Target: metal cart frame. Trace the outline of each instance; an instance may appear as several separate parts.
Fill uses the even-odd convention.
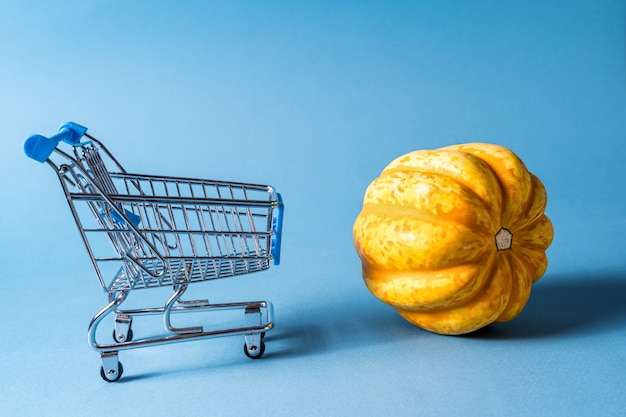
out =
[[[242,302],[215,304],[205,300],[183,301],[181,297],[192,283],[258,272],[269,268],[271,262],[279,265],[283,209],[282,198],[273,187],[266,185],[128,173],[100,141],[87,133],[88,129],[71,121],[61,126],[57,134],[49,138],[39,135],[29,136],[24,145],[25,154],[36,161],[49,164],[56,172],[101,286],[108,296],[108,302],[91,320],[88,330],[88,343],[101,354],[101,377],[110,383],[119,380],[124,370],[117,354],[124,350],[216,337],[244,335],[244,354],[256,360],[264,354],[263,335],[274,327],[273,306],[269,301]],[[172,322],[172,314],[214,311],[241,310],[244,318],[242,326],[211,329],[200,326],[175,327]],[[122,305],[132,290],[171,287],[173,292],[162,306],[123,309]],[[158,335],[136,339],[133,333],[133,317],[162,315],[164,332]],[[109,344],[96,341],[99,326],[106,317],[113,317],[113,340]],[[61,141],[71,146],[72,152],[68,153],[57,147]]]

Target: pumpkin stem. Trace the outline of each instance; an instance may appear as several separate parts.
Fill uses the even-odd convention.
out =
[[[498,251],[510,249],[512,245],[512,240],[513,236],[512,232],[502,226],[501,228],[495,235],[495,239],[496,247]]]

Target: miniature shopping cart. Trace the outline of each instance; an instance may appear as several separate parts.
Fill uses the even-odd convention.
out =
[[[124,350],[213,337],[236,335],[244,336],[244,353],[252,359],[261,358],[265,349],[263,335],[274,327],[272,303],[266,301],[213,304],[207,300],[185,301],[181,299],[190,284],[267,270],[271,262],[279,264],[283,206],[280,195],[268,185],[132,174],[125,171],[102,143],[88,133],[85,127],[70,122],[62,125],[57,134],[49,138],[39,135],[29,136],[24,145],[25,153],[32,159],[49,164],[57,174],[101,286],[108,295],[108,303],[92,318],[88,331],[88,342],[100,354],[102,362],[101,375],[107,382],[116,382],[124,371],[118,359],[118,352]],[[175,326],[172,321],[173,314],[196,312],[210,313],[227,310],[242,312],[237,325],[220,328],[197,326]],[[164,304],[146,308],[121,309],[131,290],[166,288]],[[132,319],[139,316],[161,316],[164,329],[158,330],[158,335],[143,338],[133,337]],[[112,340],[106,344],[96,341],[103,336],[97,329],[107,316],[112,330]],[[70,146],[67,152],[56,147],[61,141]]]

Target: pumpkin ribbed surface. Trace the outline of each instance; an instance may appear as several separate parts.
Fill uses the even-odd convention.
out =
[[[522,311],[530,295],[532,284],[544,274],[547,266],[546,250],[552,241],[553,233],[552,224],[544,212],[547,200],[545,188],[514,153],[502,146],[480,143],[471,143],[432,150],[413,151],[392,161],[366,190],[362,209],[353,227],[355,247],[362,262],[364,283],[375,296],[394,307],[407,321],[430,331],[443,334],[462,334],[472,332],[493,322],[512,320]]]

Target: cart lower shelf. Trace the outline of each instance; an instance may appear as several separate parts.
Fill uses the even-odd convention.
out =
[[[102,364],[100,375],[106,382],[116,382],[122,377],[123,368],[119,360],[119,351],[151,346],[155,346],[188,341],[230,336],[244,336],[244,354],[250,358],[255,359],[261,358],[265,350],[263,339],[265,333],[274,327],[272,303],[265,301],[243,302],[216,304],[212,304],[205,300],[181,302],[180,298],[186,289],[186,285],[177,287],[165,306],[156,308],[130,309],[120,309],[129,292],[110,293],[110,302],[94,316],[89,326],[88,335],[89,344],[100,353]],[[240,310],[243,314],[243,324],[239,327],[207,330],[201,326],[178,328],[171,325],[171,314],[202,312],[217,312],[226,310]],[[133,338],[134,334],[132,328],[133,318],[148,315],[162,315],[165,332],[161,335],[138,339]],[[97,330],[103,319],[110,315],[115,315],[115,327],[113,333],[113,343],[99,343],[96,339]]]

